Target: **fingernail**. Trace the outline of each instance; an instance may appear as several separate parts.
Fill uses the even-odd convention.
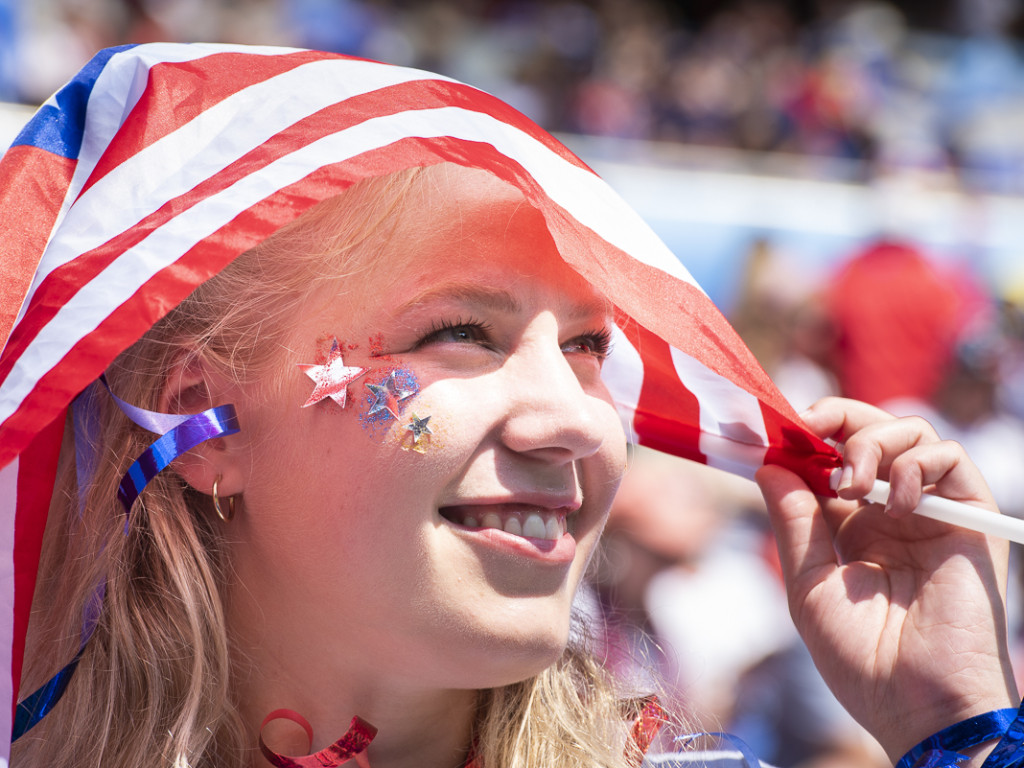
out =
[[[829,486],[833,491],[837,491],[841,478],[841,470],[839,467],[832,469],[829,475]]]
[[[843,467],[842,473],[837,488],[837,492],[840,492],[852,486],[853,482],[853,470],[851,466],[848,465]]]

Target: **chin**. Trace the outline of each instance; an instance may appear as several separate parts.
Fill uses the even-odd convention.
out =
[[[465,687],[480,689],[494,688],[517,683],[536,676],[557,662],[562,655],[568,642],[568,633],[553,632],[549,629],[528,635],[519,632],[501,639],[494,638],[475,646],[475,654],[463,656],[459,665],[461,675],[471,676],[472,680],[464,679]]]
[[[484,687],[492,688],[519,682],[537,676],[556,663],[565,650],[565,646],[568,641],[567,635],[542,633],[527,640],[521,639],[510,641],[496,651],[501,656],[502,662],[493,683]]]

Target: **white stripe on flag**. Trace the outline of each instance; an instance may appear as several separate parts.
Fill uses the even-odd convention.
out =
[[[637,442],[634,425],[635,412],[638,405],[643,383],[644,367],[640,354],[617,325],[613,325],[612,345],[613,353],[607,358],[602,369],[602,378],[611,396],[620,416],[627,439],[632,443]]]
[[[131,156],[88,189],[63,216],[60,241],[51,242],[35,275],[26,305],[43,279],[52,271],[108,241],[113,235],[127,230],[171,200],[177,198],[302,119],[340,100],[416,79],[443,79],[433,75],[370,62],[339,60],[313,61],[245,88],[211,106],[199,116]],[[91,174],[101,148],[96,140],[89,149],[85,147],[71,187],[80,189],[86,177],[78,178],[84,167]],[[100,128],[108,142],[120,125]],[[116,114],[123,119],[121,111],[106,107],[99,114]],[[311,94],[302,84],[317,83],[319,89]],[[264,118],[253,122],[251,115],[259,111]],[[94,93],[93,100],[103,100],[103,93]]]
[[[561,159],[543,144],[489,115],[450,107],[429,110],[431,118],[424,123],[422,109],[371,119],[334,134],[328,135],[281,158],[179,214],[109,265],[100,276],[70,299],[24,352],[0,390],[0,424],[16,410],[41,376],[58,364],[67,352],[149,279],[205,237],[265,197],[311,173],[314,169],[383,147],[409,136],[489,142],[501,153],[522,164],[541,184],[554,201],[614,244],[636,258],[656,266],[666,264],[670,273],[694,285],[692,279],[663,243],[605,183],[590,172]],[[423,127],[445,126],[445,130],[422,131]]]
[[[739,475],[749,477],[763,462],[769,444],[759,400],[729,380],[712,371],[693,358],[673,347],[671,353],[674,366],[680,378],[697,399],[700,410],[700,429],[699,449],[707,458],[708,465]]]

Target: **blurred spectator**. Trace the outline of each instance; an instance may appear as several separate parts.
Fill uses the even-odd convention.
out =
[[[359,53],[364,49],[376,25],[376,20],[372,11],[361,0],[284,0],[284,14],[301,46],[327,51],[342,53]]]
[[[823,397],[840,393],[838,384],[830,368],[835,341],[835,328],[822,303],[817,282],[808,275],[808,271],[788,262],[766,238],[758,238],[752,243],[742,273],[740,288],[729,320],[786,398],[799,411]]]
[[[592,72],[578,86],[574,100],[573,128],[583,133],[622,138],[648,138],[652,133],[651,96],[665,60],[664,43],[664,25],[648,4],[638,3],[629,12],[610,3],[605,11],[615,11],[616,25],[610,29],[602,47],[598,49]]]
[[[671,567],[685,568],[698,561],[722,522],[705,485],[687,462],[640,447],[634,447],[627,472],[616,498],[602,541],[593,582],[600,609],[601,644],[610,670],[619,680],[640,691],[668,682],[668,696],[678,703],[685,703],[678,657],[674,650],[661,645],[656,637],[648,607],[648,593],[652,580],[665,569]]]
[[[742,738],[765,760],[776,766],[808,768],[886,768],[889,764],[885,755],[858,726],[841,706],[821,679],[805,646],[798,640],[765,658],[746,671],[739,683],[735,709],[728,729]]]
[[[906,243],[882,239],[856,254],[842,267],[829,287],[827,303],[838,334],[835,369],[844,395],[882,406],[895,399],[915,399],[930,403],[942,384],[952,360],[956,341],[963,319],[963,298],[949,279],[941,274],[918,249]]]

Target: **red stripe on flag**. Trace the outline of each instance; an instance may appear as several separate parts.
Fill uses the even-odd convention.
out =
[[[330,57],[310,50],[277,55],[257,56],[234,52],[216,53],[197,59],[181,62],[165,62],[154,64],[149,70],[146,90],[133,108],[113,141],[97,163],[82,191],[86,190],[112,170],[141,150],[173,132],[226,98],[243,89],[289,71],[304,64]]]
[[[700,405],[695,395],[686,388],[678,377],[668,343],[627,317],[621,314],[616,319],[616,323],[643,360],[643,383],[633,422],[638,441],[641,445],[706,464],[706,456],[699,451],[700,422]]]
[[[0,163],[0,231],[4,235],[0,247],[0,351],[5,346],[32,281],[74,170],[74,161],[28,145],[19,145],[8,150]],[[13,183],[15,177],[32,183]]]
[[[760,405],[770,445],[763,463],[782,466],[798,474],[819,495],[834,496],[829,486],[829,478],[833,470],[842,466],[842,458],[837,450],[824,441],[819,439],[797,419],[792,420],[780,414],[762,401]]]
[[[468,86],[456,85],[437,90],[436,83],[426,89],[420,80],[364,94],[327,108],[299,121],[182,195],[170,201],[129,229],[114,237],[101,246],[56,269],[43,280],[27,306],[16,336],[0,358],[0,382],[6,377],[24,351],[41,330],[83,286],[98,275],[126,251],[184,211],[280,158],[293,152],[322,137],[384,114],[457,104],[463,108],[488,114],[502,110],[501,119],[517,120],[516,128],[532,131],[540,141],[546,135],[519,113],[503,105],[492,97]],[[561,146],[548,135],[545,141],[553,148]],[[563,146],[560,153],[573,157]],[[586,169],[577,159],[576,166]],[[421,165],[431,161],[423,158]],[[529,176],[519,173],[524,180]]]
[[[11,664],[12,679],[16,694],[22,671],[25,641],[37,575],[43,536],[47,519],[65,423],[65,412],[61,411],[49,424],[34,437],[21,455],[18,467],[17,490],[17,510],[15,519],[13,563],[15,586],[13,640]]]

